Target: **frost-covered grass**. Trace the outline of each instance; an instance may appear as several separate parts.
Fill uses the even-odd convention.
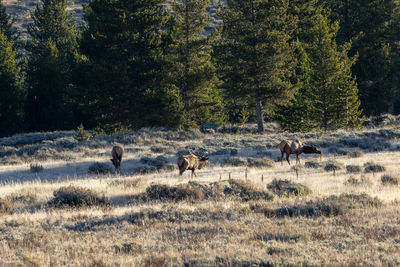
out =
[[[207,134],[197,130],[190,132],[150,129],[94,138],[83,142],[76,142],[73,132],[41,133],[0,139],[0,198],[4,203],[4,213],[0,213],[0,265],[71,266],[158,266],[190,264],[195,265],[274,265],[360,265],[365,266],[400,265],[399,232],[400,202],[400,187],[387,185],[395,179],[382,178],[383,173],[364,172],[364,166],[378,165],[385,167],[384,177],[397,177],[400,164],[400,151],[391,149],[399,144],[395,136],[399,131],[391,128],[377,128],[356,132],[338,132],[321,136],[316,133],[293,134],[282,132],[274,132],[261,135],[252,133],[222,133],[217,128]],[[319,162],[319,155],[301,155],[301,165],[296,167],[299,171],[294,173],[295,156],[291,155],[291,166],[276,161],[281,152],[276,147],[281,139],[302,138],[306,143],[319,145],[323,152],[323,161]],[[197,172],[197,177],[190,179],[190,171],[178,176],[176,161],[179,150],[185,153],[200,152],[210,156],[210,164]],[[110,160],[111,147],[116,141],[125,147],[121,173],[115,172]],[[60,189],[68,189],[62,199],[71,204],[83,198],[88,205],[52,205],[55,197],[60,195]],[[110,170],[104,173],[88,173],[89,167],[96,162]],[[323,169],[328,161],[344,167],[336,170],[335,176]],[[350,152],[357,151],[357,157],[332,152],[334,147]],[[41,172],[31,172],[31,163],[44,167]],[[388,143],[377,151],[376,140]],[[274,181],[285,181],[282,185],[271,187]],[[288,189],[296,193],[275,194]],[[98,205],[96,200],[106,200],[106,205]],[[354,166],[360,167],[361,171],[353,172]],[[366,140],[375,140],[371,145]],[[345,167],[351,166],[352,173]]]

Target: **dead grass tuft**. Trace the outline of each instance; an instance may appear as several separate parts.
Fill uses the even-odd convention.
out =
[[[0,197],[0,215],[3,214],[12,214],[14,211],[13,207],[10,201],[6,199],[1,199]]]

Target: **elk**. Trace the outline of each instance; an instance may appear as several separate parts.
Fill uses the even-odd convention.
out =
[[[121,163],[122,157],[124,150],[122,146],[120,145],[114,145],[111,152],[112,155],[112,159],[110,159],[117,171],[120,171],[121,169]]]
[[[177,162],[179,170],[179,175],[182,175],[185,170],[191,170],[192,172],[191,177],[193,177],[193,175],[197,177],[195,170],[200,169],[207,165],[209,161],[209,157],[201,157],[191,154],[187,156],[180,156],[177,160]]]
[[[307,146],[300,141],[298,140],[284,140],[279,144],[279,148],[281,152],[281,165],[283,165],[283,160],[282,162],[285,152],[286,154],[286,159],[289,165],[290,165],[290,163],[289,158],[290,154],[296,154],[296,164],[301,162],[299,156],[301,153],[310,154],[320,154],[320,161],[322,158],[322,152],[318,150],[317,146],[311,145],[313,146]]]

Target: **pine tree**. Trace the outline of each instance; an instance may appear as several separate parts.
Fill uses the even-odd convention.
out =
[[[4,33],[0,32],[0,108],[0,136],[6,136],[24,131],[23,124],[23,108],[25,93],[23,86],[23,77],[19,68],[16,64],[16,52],[13,45],[13,42],[8,40],[7,36]]]
[[[192,127],[212,121],[220,123],[224,121],[222,112],[222,102],[221,97],[216,88],[217,81],[216,74],[216,69],[211,57],[212,53],[212,45],[215,38],[215,34],[205,37],[205,29],[209,24],[210,18],[206,11],[209,4],[209,0],[180,0],[172,2],[172,10],[174,15],[171,32],[172,42],[167,56],[168,62],[167,66],[168,82],[178,89],[183,103],[183,123],[184,127]]]
[[[83,33],[82,48],[85,55],[88,59],[85,72],[87,77],[81,86],[85,89],[86,115],[94,118],[94,124],[113,128],[122,126],[126,127],[139,128],[145,126],[168,126],[175,127],[180,124],[180,113],[181,105],[177,88],[165,84],[163,72],[164,54],[170,42],[170,38],[166,32],[166,26],[170,21],[170,15],[164,7],[166,0],[131,1],[127,0],[93,0],[87,6],[84,17],[87,25]]]
[[[42,0],[41,5],[38,5],[32,15],[33,23],[29,25],[28,32],[31,38],[25,49],[29,52],[27,71],[28,96],[27,101],[27,122],[31,131],[42,130],[50,130],[69,129],[74,128],[76,124],[73,111],[75,104],[72,97],[74,89],[72,78],[78,53],[78,49],[76,24],[72,21],[72,17],[66,10],[66,0]]]
[[[348,58],[347,53],[351,44],[346,44],[342,46],[338,47],[336,43],[335,38],[338,28],[338,24],[336,23],[330,25],[326,17],[319,15],[317,19],[317,25],[314,39],[313,46],[310,50],[311,68],[313,69],[311,80],[311,87],[314,91],[315,98],[313,104],[316,109],[313,118],[324,131],[342,128],[356,128],[361,126],[363,120],[361,117],[360,102],[358,98],[358,92],[357,85],[351,71],[351,66],[356,61]]]
[[[398,74],[400,69],[400,49],[399,45],[400,37],[400,1],[396,0],[338,0],[334,1],[324,1],[332,10],[332,19],[340,21],[340,28],[337,35],[337,42],[341,44],[351,41],[353,45],[349,51],[350,56],[358,55],[358,60],[352,67],[352,72],[357,78],[362,109],[366,115],[378,115],[384,112],[388,112],[392,110],[394,99],[399,95],[400,89],[399,85],[400,79]]]
[[[312,63],[301,42],[297,41],[295,44],[295,54],[297,57],[296,76],[297,80],[295,83],[299,85],[299,89],[296,93],[294,98],[288,106],[282,106],[277,113],[276,117],[280,123],[282,128],[286,129],[293,132],[307,132],[316,129],[318,125],[315,120],[315,116],[318,111],[314,104],[314,100],[316,99],[315,90],[312,83],[312,77],[314,69],[310,68]]]
[[[291,33],[294,27],[292,18],[288,14],[288,1],[270,0],[230,0],[221,11],[221,16],[223,21],[222,40],[218,49],[220,62],[219,66],[226,91],[230,99],[240,99],[255,106],[259,133],[263,131],[264,110],[271,115],[276,110],[277,105],[288,103],[293,97],[295,90],[291,81],[295,63],[292,48],[290,44]]]
[[[10,15],[7,14],[5,7],[2,2],[2,0],[0,0],[0,32],[1,32],[6,36],[8,40],[13,41],[15,41],[17,37],[17,33],[13,26],[13,22],[14,22]]]

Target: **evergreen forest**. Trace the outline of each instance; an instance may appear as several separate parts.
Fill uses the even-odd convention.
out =
[[[174,129],[190,129],[207,123],[226,124],[240,124],[256,121],[259,133],[264,131],[264,122],[277,121],[283,129],[290,131],[326,131],[360,129],[366,117],[387,113],[400,114],[400,0],[236,0],[222,1],[218,4],[216,14],[210,14],[210,0],[90,0],[83,8],[83,18],[78,22],[68,10],[67,0],[41,0],[31,13],[31,21],[27,27],[27,38],[23,38],[17,27],[13,16],[7,13],[4,3],[0,0],[0,137],[24,132],[66,130],[81,128],[96,129],[109,133],[129,129],[135,130],[144,127],[164,127]]]

